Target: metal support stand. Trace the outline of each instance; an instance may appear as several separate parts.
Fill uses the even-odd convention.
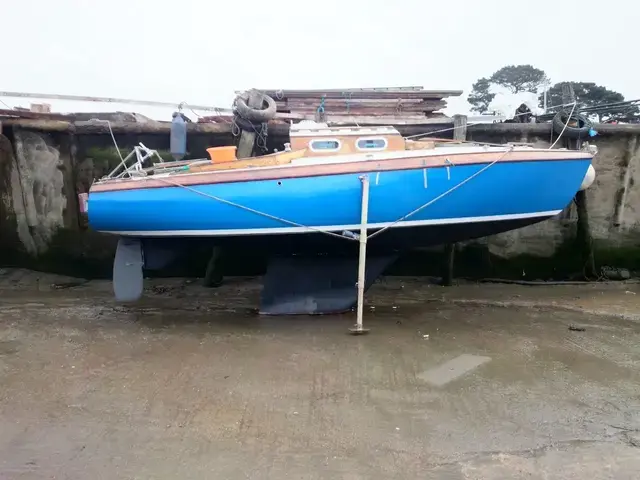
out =
[[[221,248],[217,245],[212,248],[211,256],[208,262],[203,283],[204,286],[210,288],[218,287],[222,284],[223,280],[223,274],[220,263],[221,257]]]
[[[358,290],[357,303],[357,323],[349,330],[352,334],[357,335],[366,334],[370,330],[363,328],[363,317],[366,264],[367,234],[368,211],[369,195],[369,178],[367,174],[360,177],[362,185],[361,220],[359,240],[358,284],[357,285]]]

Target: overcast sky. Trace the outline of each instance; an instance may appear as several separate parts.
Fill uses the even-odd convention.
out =
[[[240,1],[186,0],[119,0],[97,1],[63,0],[0,0],[0,30],[4,39],[0,75],[0,90],[120,97],[190,103],[229,107],[235,90],[250,88],[335,88],[418,85],[431,89],[463,89],[466,95],[474,81],[508,64],[531,64],[544,70],[552,81],[592,81],[622,93],[628,99],[640,98],[639,62],[636,51],[640,45],[640,3],[633,0],[595,1],[538,0],[531,2],[500,0],[453,0],[449,1],[407,0],[244,0]],[[155,116],[166,114],[136,106],[79,105],[66,102],[52,102],[55,110],[133,110]],[[28,106],[30,101],[1,98],[6,104]],[[467,102],[452,102],[452,107],[464,113]]]

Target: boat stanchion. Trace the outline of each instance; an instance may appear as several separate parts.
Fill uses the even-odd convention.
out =
[[[359,177],[362,185],[361,218],[359,240],[359,250],[358,273],[357,287],[358,291],[357,300],[357,322],[353,327],[349,329],[352,334],[357,335],[365,334],[370,331],[363,327],[364,294],[366,277],[366,261],[367,239],[367,230],[369,198],[369,179],[368,175],[363,175]]]

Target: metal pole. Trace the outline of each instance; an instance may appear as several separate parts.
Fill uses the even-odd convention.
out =
[[[95,102],[102,103],[128,104],[155,107],[164,107],[177,108],[181,106],[187,108],[204,111],[213,112],[219,115],[231,115],[234,113],[233,109],[224,108],[202,105],[191,104],[184,102],[169,102],[129,99],[122,98],[70,95],[39,93],[0,91],[0,97],[41,99],[71,101]],[[277,112],[274,118],[293,120],[312,119],[313,115]]]
[[[364,175],[359,177],[361,181],[362,185],[361,219],[359,241],[358,283],[357,284],[358,291],[357,302],[357,324],[349,330],[353,334],[366,334],[369,330],[363,328],[364,291],[365,287],[366,261],[367,237],[368,208],[369,198],[369,175]]]
[[[141,100],[120,98],[57,94],[39,93],[0,91],[0,97],[23,98],[40,99],[57,100],[76,101],[106,103],[129,104],[156,107],[165,107],[176,108],[182,105],[192,109],[229,114],[233,113],[232,109],[221,108],[201,105],[193,105],[182,102],[168,102]]]

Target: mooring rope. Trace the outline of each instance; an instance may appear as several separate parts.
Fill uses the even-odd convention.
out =
[[[354,241],[358,241],[359,237],[335,233],[330,231],[292,221],[278,216],[269,214],[205,192],[188,186],[159,177],[147,177],[147,179],[157,180],[176,187],[183,188],[194,193],[255,214],[296,227],[303,228],[316,232],[343,239]],[[481,174],[506,157],[507,154],[514,150],[514,146],[510,146],[501,156],[485,166],[481,169],[452,187],[438,196],[432,199],[386,226],[367,237],[371,239],[387,230],[440,200]]]
[[[576,102],[574,102],[573,106],[568,118],[567,119],[562,130],[557,138],[549,148],[549,150],[553,149],[553,148],[558,142],[562,137],[574,112],[576,106]],[[553,133],[553,129],[552,127],[552,131]]]
[[[324,233],[336,237],[356,241],[357,239],[314,227],[302,224],[260,211],[216,196],[176,182],[173,182],[164,178],[155,177],[145,177],[148,179],[158,180],[173,186],[183,188],[197,194],[246,211],[274,220],[297,227],[303,228],[315,231],[319,233]]]
[[[509,153],[514,149],[514,146],[510,146],[504,153],[504,154],[470,176],[466,178],[448,190],[417,208],[383,228],[369,235],[369,239],[373,238],[387,230],[400,222],[401,222],[412,216],[425,208],[430,206],[451,193],[474,178],[481,174],[500,161]]]

